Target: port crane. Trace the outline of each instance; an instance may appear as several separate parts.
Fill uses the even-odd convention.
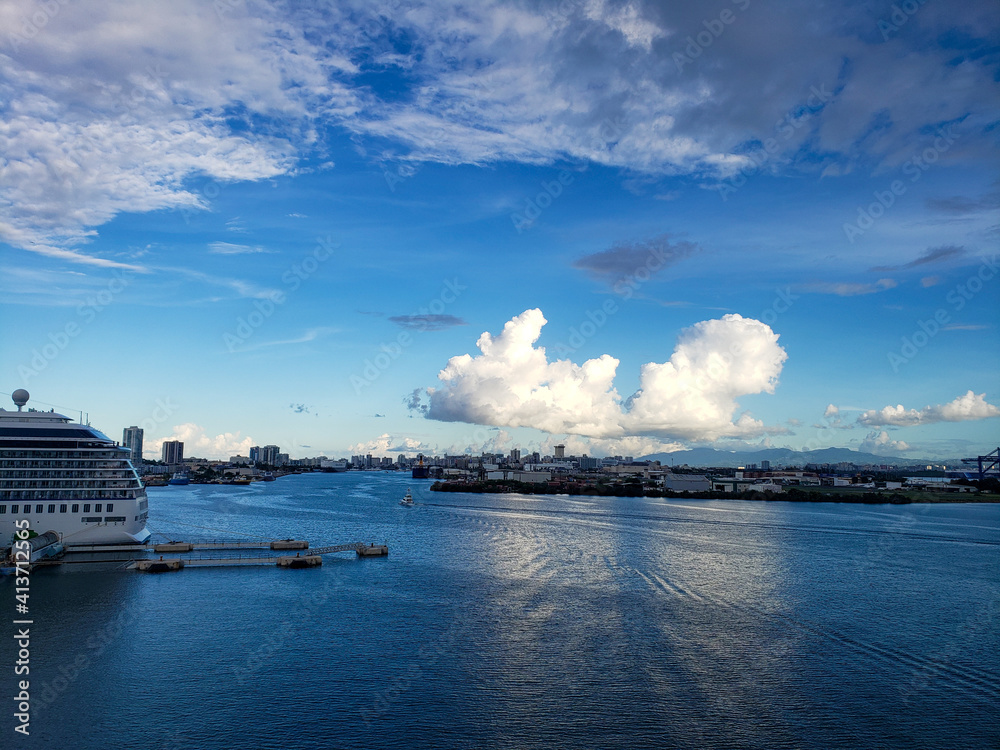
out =
[[[983,481],[989,473],[997,474],[1000,470],[1000,446],[989,454],[978,456],[974,458],[965,458],[961,459],[963,464],[978,464],[978,480]]]

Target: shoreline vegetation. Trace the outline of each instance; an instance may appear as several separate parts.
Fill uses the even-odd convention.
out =
[[[481,493],[591,496],[596,497],[640,497],[697,500],[731,500],[850,503],[869,504],[954,503],[1000,503],[1000,494],[993,492],[936,492],[932,490],[851,491],[840,491],[817,488],[804,489],[793,487],[779,493],[755,490],[737,493],[711,491],[691,492],[678,492],[643,485],[637,482],[584,484],[572,482],[530,483],[507,480],[482,480],[472,482],[436,481],[430,486],[431,491]]]

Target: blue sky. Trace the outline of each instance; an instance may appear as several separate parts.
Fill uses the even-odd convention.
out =
[[[754,0],[676,3],[589,1],[336,3],[176,2],[157,7],[119,2],[39,3],[17,0],[0,7],[0,245],[3,251],[3,383],[31,391],[34,405],[88,412],[92,423],[116,438],[125,425],[144,425],[149,458],[164,438],[185,439],[188,454],[224,457],[272,442],[296,456],[541,449],[563,442],[574,453],[636,455],[695,446],[850,447],[898,457],[954,457],[996,447],[1000,412],[998,107],[1000,91],[1000,31],[994,3],[759,3]]]

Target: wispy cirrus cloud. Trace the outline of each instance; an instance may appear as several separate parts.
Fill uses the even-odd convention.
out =
[[[236,351],[243,352],[247,352],[275,347],[287,346],[307,343],[318,340],[335,333],[339,332],[340,329],[333,327],[318,327],[309,329],[299,336],[293,338],[265,341],[252,343],[248,345],[240,346]]]
[[[815,282],[803,285],[804,289],[816,293],[840,296],[855,296],[873,294],[894,288],[899,285],[894,279],[882,278],[873,283],[865,282]]]
[[[215,254],[228,255],[274,253],[277,252],[258,245],[254,246],[217,241],[209,244],[209,252]]]
[[[155,270],[165,275],[174,274],[203,282],[210,285],[230,289],[237,297],[263,299],[272,299],[282,291],[276,288],[263,287],[252,282],[227,276],[220,276],[190,268],[174,266],[170,267],[156,267]]]

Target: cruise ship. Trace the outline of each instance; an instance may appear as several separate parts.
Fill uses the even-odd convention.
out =
[[[87,424],[74,424],[70,418],[51,411],[23,410],[29,398],[27,391],[20,389],[11,394],[18,411],[0,410],[0,548],[11,545],[16,529],[15,522],[28,520],[28,528],[40,535],[53,531],[64,546],[82,545],[144,544],[151,536],[146,527],[148,503],[144,487],[129,458],[130,452]]]

